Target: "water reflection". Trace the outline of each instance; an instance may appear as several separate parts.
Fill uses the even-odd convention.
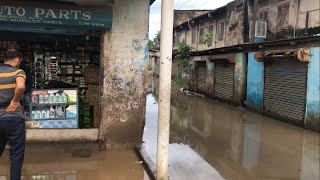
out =
[[[170,144],[169,151],[171,174],[172,179],[214,179],[216,178],[248,180],[265,179],[301,179],[299,180],[319,179],[319,134],[293,126],[241,109],[228,106],[215,101],[196,97],[183,96],[178,91],[172,94]],[[144,136],[145,146],[152,155],[152,159],[155,160],[157,116],[157,107],[156,100],[153,95],[149,95],[147,99],[147,130]],[[192,174],[205,174],[206,178],[198,176]],[[202,158],[206,163],[201,162]],[[196,158],[198,162],[193,162]],[[172,164],[173,160],[176,164]],[[188,174],[185,176],[180,174]]]
[[[96,144],[47,144],[43,145],[27,145],[25,161],[23,168],[23,180],[130,180],[147,180],[149,179],[134,151],[117,151],[99,152]],[[9,180],[9,165],[8,152],[5,152],[4,156],[0,160],[0,180]]]

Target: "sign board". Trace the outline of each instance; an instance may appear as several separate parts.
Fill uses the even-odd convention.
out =
[[[31,7],[25,7],[14,5],[0,5],[0,25],[19,25],[36,27],[57,28],[82,29],[102,30],[110,29],[112,25],[112,10],[100,11],[96,11],[92,9],[79,9],[78,7],[74,8],[53,8]]]

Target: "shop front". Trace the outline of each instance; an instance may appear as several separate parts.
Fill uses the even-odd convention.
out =
[[[235,54],[225,54],[202,56],[196,56],[192,57],[191,68],[191,73],[190,86],[191,90],[199,92],[205,94],[206,96],[214,98],[222,102],[231,104],[235,106],[239,106],[243,101],[245,97],[246,75],[246,54],[242,53]]]
[[[196,72],[197,82],[196,80],[197,84],[197,91],[202,93],[206,93],[207,91],[206,80],[207,72],[206,74],[207,70],[207,62],[205,61],[200,61],[196,62],[196,70],[197,74]]]
[[[262,60],[264,64],[264,85],[263,108],[263,114],[282,120],[289,123],[304,127],[305,119],[306,115],[307,95],[307,91],[308,69],[309,60],[304,61],[298,59],[298,55],[301,50],[294,49],[288,50],[269,51],[257,54],[259,60]]]
[[[215,73],[214,77],[215,77],[214,83],[215,81],[214,88],[214,95],[215,97],[223,102],[226,102],[233,103],[234,98],[235,84],[235,63],[230,63],[228,59],[217,59],[219,60],[214,60],[215,66],[214,73]]]
[[[99,136],[100,119],[101,89],[100,81],[102,74],[101,70],[100,51],[100,39],[103,32],[111,29],[112,21],[112,7],[106,6],[92,8],[80,6],[76,4],[61,2],[48,5],[43,3],[6,1],[0,5],[0,59],[1,63],[4,61],[3,56],[7,49],[16,49],[22,52],[23,56],[23,60],[21,68],[25,70],[28,76],[27,81],[27,92],[25,95],[24,105],[26,118],[27,136],[27,140],[32,141],[97,141]]]

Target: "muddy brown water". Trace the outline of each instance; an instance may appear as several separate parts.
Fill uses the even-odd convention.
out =
[[[23,168],[23,180],[150,180],[135,152],[136,151],[115,151],[99,152],[97,144],[41,144],[36,145],[27,145],[25,161]],[[9,165],[8,152],[6,151],[3,157],[0,158],[0,180],[9,180]]]
[[[319,180],[319,134],[280,122],[280,121],[268,118],[258,114],[246,111],[240,108],[235,108],[213,100],[196,97],[184,96],[178,93],[172,93],[171,118],[170,142],[169,151],[169,172],[171,179],[178,180],[213,180],[217,179],[242,180]],[[144,147],[150,158],[156,163],[156,148],[158,107],[157,96],[150,93],[147,97],[147,119],[144,136]]]

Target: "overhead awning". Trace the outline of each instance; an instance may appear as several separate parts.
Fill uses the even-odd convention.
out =
[[[106,6],[110,5],[114,3],[114,0],[56,0],[58,1],[67,2],[71,2],[81,6]]]
[[[301,48],[299,49],[280,50],[265,51],[261,52],[256,52],[254,56],[256,61],[261,62],[265,61],[280,60],[286,60],[294,58],[298,59],[303,62],[308,62],[310,58],[310,53],[309,49],[305,48]]]
[[[216,55],[200,56],[193,56],[193,61],[207,61],[222,60],[227,60],[231,63],[235,63],[235,54],[219,54],[221,55]]]

